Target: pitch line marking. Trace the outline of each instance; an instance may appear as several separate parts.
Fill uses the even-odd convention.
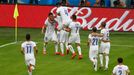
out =
[[[12,43],[8,43],[6,44],[0,45],[0,48],[11,45],[17,43],[15,42],[10,42]]]
[[[0,48],[14,44],[20,42],[21,42],[23,41],[19,41],[17,42],[13,42],[1,45],[0,44]],[[134,47],[133,45],[112,45],[110,46],[114,46],[127,47]],[[42,43],[44,42],[36,42],[36,44]]]

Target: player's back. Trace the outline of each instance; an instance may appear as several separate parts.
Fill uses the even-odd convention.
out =
[[[114,74],[119,75],[127,75],[127,73],[128,67],[125,65],[118,65],[114,67],[113,72]]]
[[[71,22],[69,26],[70,29],[71,27],[71,35],[79,34],[79,29],[80,31],[81,26],[79,22]]]
[[[62,21],[71,20],[70,17],[67,7],[63,6],[61,6],[57,9],[57,13],[60,13],[60,15],[62,19]]]
[[[110,41],[109,36],[109,29],[104,28],[104,29],[101,30],[101,32],[103,35],[102,40]]]
[[[34,57],[34,47],[36,46],[35,42],[31,41],[26,41],[22,43],[22,47],[24,50],[24,52],[25,58],[30,57]]]
[[[88,37],[90,41],[90,49],[93,49],[98,50],[99,42],[99,37],[98,36],[94,36],[91,34],[90,33]]]

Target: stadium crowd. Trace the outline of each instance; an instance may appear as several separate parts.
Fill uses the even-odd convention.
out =
[[[102,7],[114,7],[129,8],[134,8],[134,0],[0,0],[0,4],[1,3],[7,4],[5,3],[13,4],[17,3],[24,4],[33,4],[48,5],[55,5],[59,2],[64,2],[69,6],[87,6]]]

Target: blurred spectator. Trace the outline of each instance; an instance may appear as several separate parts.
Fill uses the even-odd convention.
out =
[[[105,4],[104,2],[105,6],[106,7],[111,7],[111,0],[105,0]]]
[[[115,8],[116,7],[126,7],[126,5],[123,1],[119,0],[116,0],[113,2]]]
[[[61,3],[64,5],[69,5],[69,4],[68,0],[61,0]]]
[[[126,0],[126,7],[129,8],[134,8],[134,0]]]
[[[94,6],[99,7],[104,7],[105,5],[105,1],[103,0],[96,0],[96,4],[95,2]]]
[[[9,0],[9,3],[12,4],[12,3],[16,4],[17,2],[17,0]]]
[[[134,0],[131,0],[131,8],[134,8]]]
[[[7,0],[0,0],[0,3],[7,3]]]
[[[38,4],[38,0],[30,0],[30,4],[35,4],[33,3]]]
[[[87,1],[89,0],[81,0],[79,4],[79,6],[90,6],[90,2]]]

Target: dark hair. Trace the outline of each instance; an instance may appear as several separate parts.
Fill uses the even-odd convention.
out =
[[[81,0],[80,4],[81,6],[85,4],[85,1],[83,0]]]
[[[106,22],[102,22],[101,25],[103,27],[105,27],[106,26]]]
[[[30,34],[26,34],[26,40],[30,40]]]
[[[92,30],[93,32],[97,32],[97,28],[95,27],[93,27]]]
[[[49,16],[53,15],[54,14],[50,12],[48,15]]]
[[[57,2],[56,5],[57,7],[61,6],[61,2]]]
[[[123,63],[123,58],[120,57],[117,59],[118,63]]]
[[[72,16],[73,21],[74,20],[78,19],[77,18],[77,17],[74,13]]]
[[[113,2],[115,8],[116,7],[121,4],[120,3],[120,2],[121,1],[117,0]]]
[[[66,3],[66,0],[63,0],[61,1],[62,5],[66,5],[67,1]]]

